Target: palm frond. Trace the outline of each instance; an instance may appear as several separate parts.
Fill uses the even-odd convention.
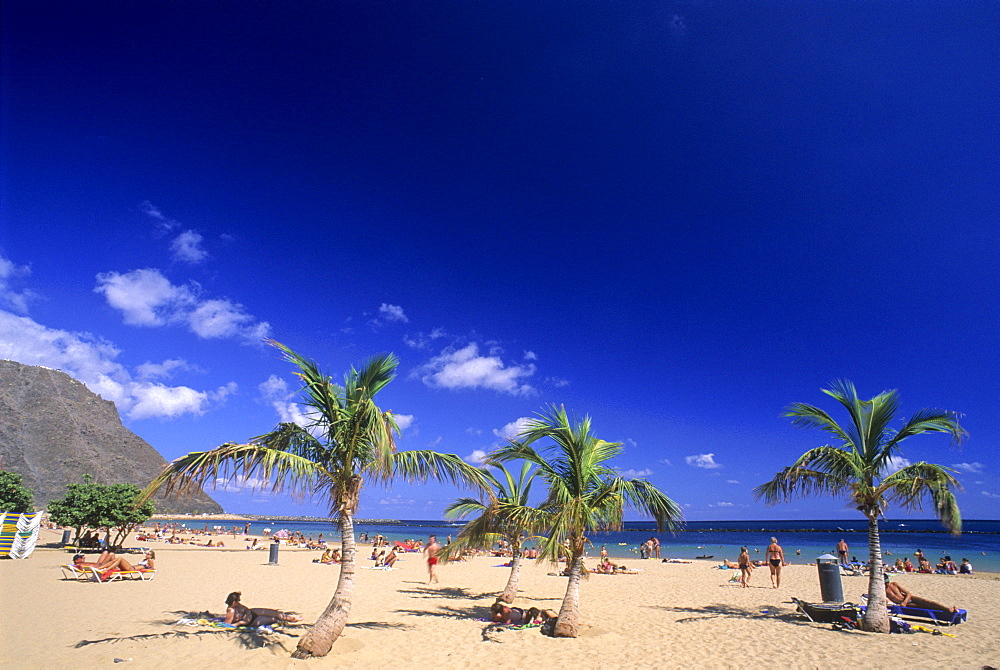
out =
[[[962,525],[961,516],[952,488],[961,490],[961,485],[951,473],[955,471],[950,468],[924,462],[919,462],[907,466],[886,477],[879,488],[890,499],[906,509],[915,510],[922,509],[922,501],[929,497],[932,502],[936,517],[953,533],[960,533]]]
[[[223,482],[239,484],[254,480],[268,483],[272,491],[284,491],[294,493],[312,493],[318,480],[328,480],[330,475],[322,466],[299,455],[255,444],[226,443],[214,449],[203,452],[192,452],[173,461],[147,487],[137,499],[139,504],[146,501],[160,489],[164,488],[166,494],[189,491],[192,487]]]
[[[408,481],[426,481],[431,479],[483,491],[490,491],[490,479],[484,475],[484,470],[467,463],[455,454],[442,454],[429,450],[412,450],[392,453],[389,471],[376,473],[385,481],[390,477],[401,477]]]

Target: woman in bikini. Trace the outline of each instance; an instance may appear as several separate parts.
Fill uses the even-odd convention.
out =
[[[278,621],[293,622],[301,621],[302,617],[285,613],[277,610],[265,608],[248,608],[240,602],[241,592],[232,592],[226,599],[227,609],[225,623],[239,626],[256,627],[270,625]]]
[[[514,625],[520,625],[534,622],[539,617],[541,613],[538,609],[533,607],[526,610],[514,607],[510,607],[501,601],[497,601],[491,606],[492,622]]]
[[[773,588],[778,588],[780,585],[780,576],[782,567],[785,563],[782,546],[778,545],[775,537],[771,537],[771,544],[767,547],[766,552],[771,578]]]

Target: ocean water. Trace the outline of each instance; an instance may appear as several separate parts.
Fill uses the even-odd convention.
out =
[[[773,535],[785,550],[786,558],[793,563],[809,563],[822,554],[833,553],[838,540],[843,539],[849,544],[851,555],[867,562],[867,522],[863,518],[856,520],[793,520],[688,522],[681,531],[657,532],[652,522],[626,522],[620,531],[592,534],[591,539],[594,544],[591,554],[596,555],[604,545],[612,558],[638,559],[637,545],[654,535],[661,541],[661,556],[688,559],[707,556],[720,563],[725,557],[735,562],[741,546],[748,546],[752,557],[762,556]],[[946,554],[958,562],[967,557],[977,571],[1000,573],[1000,520],[964,520],[962,535],[954,536],[944,530],[939,522],[931,520],[889,520],[880,522],[882,550],[891,554],[888,558],[911,556],[919,549],[933,563]],[[368,533],[372,537],[379,533],[391,540],[421,539],[426,542],[428,536],[434,534],[443,544],[449,535],[457,536],[462,524],[435,520],[408,520],[395,523],[355,523],[356,534]],[[305,521],[269,522],[253,521],[249,532],[259,535],[264,529],[298,531],[316,538],[322,532],[325,539],[339,540],[339,528],[332,522]],[[206,523],[187,519],[170,520],[194,529],[203,529]],[[220,526],[230,529],[237,524],[242,532],[243,524],[238,522],[209,521],[209,528]]]

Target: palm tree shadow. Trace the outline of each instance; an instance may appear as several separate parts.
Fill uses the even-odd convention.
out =
[[[702,607],[691,607],[648,605],[642,606],[652,609],[657,609],[662,611],[693,614],[693,616],[678,619],[675,623],[690,623],[714,618],[771,619],[798,625],[808,625],[807,621],[799,614],[795,612],[775,611],[774,607],[768,607],[766,613],[758,608],[752,608],[738,607],[726,604],[713,604]]]
[[[435,588],[425,585],[421,588],[406,590],[400,590],[399,593],[409,594],[416,597],[471,600],[477,600],[489,598],[494,599],[499,595],[496,591],[476,593],[471,593],[467,589],[460,587],[453,587]]]
[[[370,629],[377,630],[381,629],[384,630],[400,630],[413,628],[413,626],[405,623],[396,623],[377,621],[371,621],[367,622],[355,622],[345,624],[349,628]]]
[[[446,606],[440,606],[437,611],[420,610],[398,609],[394,611],[414,616],[426,616],[443,618],[479,620],[488,618],[490,614],[489,608],[481,606],[474,606],[466,608],[461,608]]]
[[[237,646],[244,649],[255,649],[267,647],[289,651],[282,638],[298,638],[289,629],[301,628],[303,626],[287,623],[266,633],[257,629],[241,628],[218,628],[179,630],[172,630],[159,633],[140,634],[129,636],[110,637],[92,640],[81,640],[75,644],[73,648],[80,648],[96,644],[114,644],[125,641],[151,640],[177,638],[206,639],[217,636],[232,639]],[[186,619],[205,619],[218,618],[209,611],[196,612],[180,610],[167,613]],[[167,626],[177,625],[177,619],[171,618],[152,620],[152,624]]]

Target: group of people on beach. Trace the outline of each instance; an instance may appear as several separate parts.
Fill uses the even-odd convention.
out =
[[[128,560],[109,551],[105,550],[100,555],[96,562],[87,562],[84,554],[75,554],[73,558],[73,567],[79,570],[86,568],[94,568],[101,573],[101,580],[105,581],[115,572],[130,572],[154,570],[155,551],[149,549],[145,552],[143,560],[133,565]]]
[[[739,582],[743,588],[748,588],[754,568],[761,565],[769,566],[772,588],[780,588],[782,567],[788,565],[784,555],[783,549],[778,543],[776,537],[770,537],[770,543],[765,551],[765,559],[761,561],[752,561],[747,546],[742,546],[736,567],[741,571]],[[727,558],[723,563],[724,567],[732,567]]]

